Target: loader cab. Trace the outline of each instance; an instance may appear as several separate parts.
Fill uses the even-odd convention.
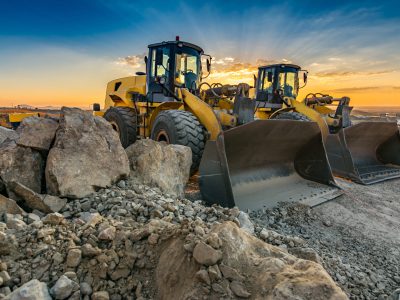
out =
[[[291,64],[273,64],[275,65],[270,65],[259,67],[257,80],[256,83],[256,100],[261,103],[263,107],[269,107],[278,109],[282,107],[282,97],[289,97],[296,98],[299,90],[299,73],[301,68],[299,66]],[[306,75],[304,79],[306,82]]]
[[[149,54],[146,60],[147,82],[147,96],[150,101],[155,102],[175,101],[176,88],[187,88],[192,91],[198,90],[201,78],[201,58],[203,51],[199,46],[181,41],[177,40],[175,41],[165,42],[149,45]]]

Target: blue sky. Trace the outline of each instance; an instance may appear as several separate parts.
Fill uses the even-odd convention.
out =
[[[214,66],[216,72],[230,71],[238,66],[248,68],[250,73],[260,61],[291,61],[306,67],[315,77],[316,86],[325,85],[332,89],[349,89],[378,87],[383,88],[395,88],[400,86],[400,1],[394,1],[265,1],[130,1],[82,0],[58,1],[0,0],[0,89],[9,91],[0,97],[0,102],[30,101],[37,104],[42,91],[43,102],[47,103],[54,97],[60,101],[85,100],[90,94],[95,98],[101,98],[107,81],[119,76],[124,76],[143,68],[141,60],[149,43],[173,39],[178,34],[183,39],[200,45],[218,61]],[[19,80],[24,80],[26,86],[34,96],[22,95],[15,92]],[[44,83],[50,83],[44,92],[39,86]]]

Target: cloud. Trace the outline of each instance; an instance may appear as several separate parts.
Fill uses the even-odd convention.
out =
[[[338,71],[318,72],[314,74],[314,76],[319,77],[325,78],[334,77],[343,77],[360,76],[364,76],[381,75],[391,73],[397,71],[395,70],[381,70],[379,71]]]
[[[367,92],[381,90],[396,90],[400,89],[400,86],[368,86],[364,87],[357,87],[341,88],[326,90],[326,92],[339,93],[348,93]]]
[[[140,55],[135,55],[127,56],[122,58],[118,58],[116,62],[117,65],[128,66],[129,66],[136,69],[140,68],[144,66],[144,60],[145,54],[138,54]]]

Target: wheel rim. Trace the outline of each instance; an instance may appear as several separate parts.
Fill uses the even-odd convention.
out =
[[[161,141],[168,143],[166,144],[170,144],[170,140],[168,135],[166,131],[165,130],[161,130],[157,133],[156,137],[156,141],[163,142]]]

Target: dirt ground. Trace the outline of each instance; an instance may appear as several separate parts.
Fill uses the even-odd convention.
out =
[[[338,226],[345,226],[352,229],[353,233],[357,233],[370,239],[397,247],[400,251],[400,179],[391,180],[373,185],[365,186],[342,180],[337,178],[337,182],[344,192],[344,195],[335,200],[315,208],[314,210],[333,222]]]
[[[336,282],[348,295],[352,299],[390,299],[395,290],[400,288],[400,179],[388,181],[368,186],[363,186],[337,178],[337,182],[344,191],[343,195],[312,209],[277,209],[260,214],[252,213],[252,218],[258,228],[265,227],[272,229],[282,234],[299,236],[307,241],[306,247],[314,249],[322,259],[322,264]]]

